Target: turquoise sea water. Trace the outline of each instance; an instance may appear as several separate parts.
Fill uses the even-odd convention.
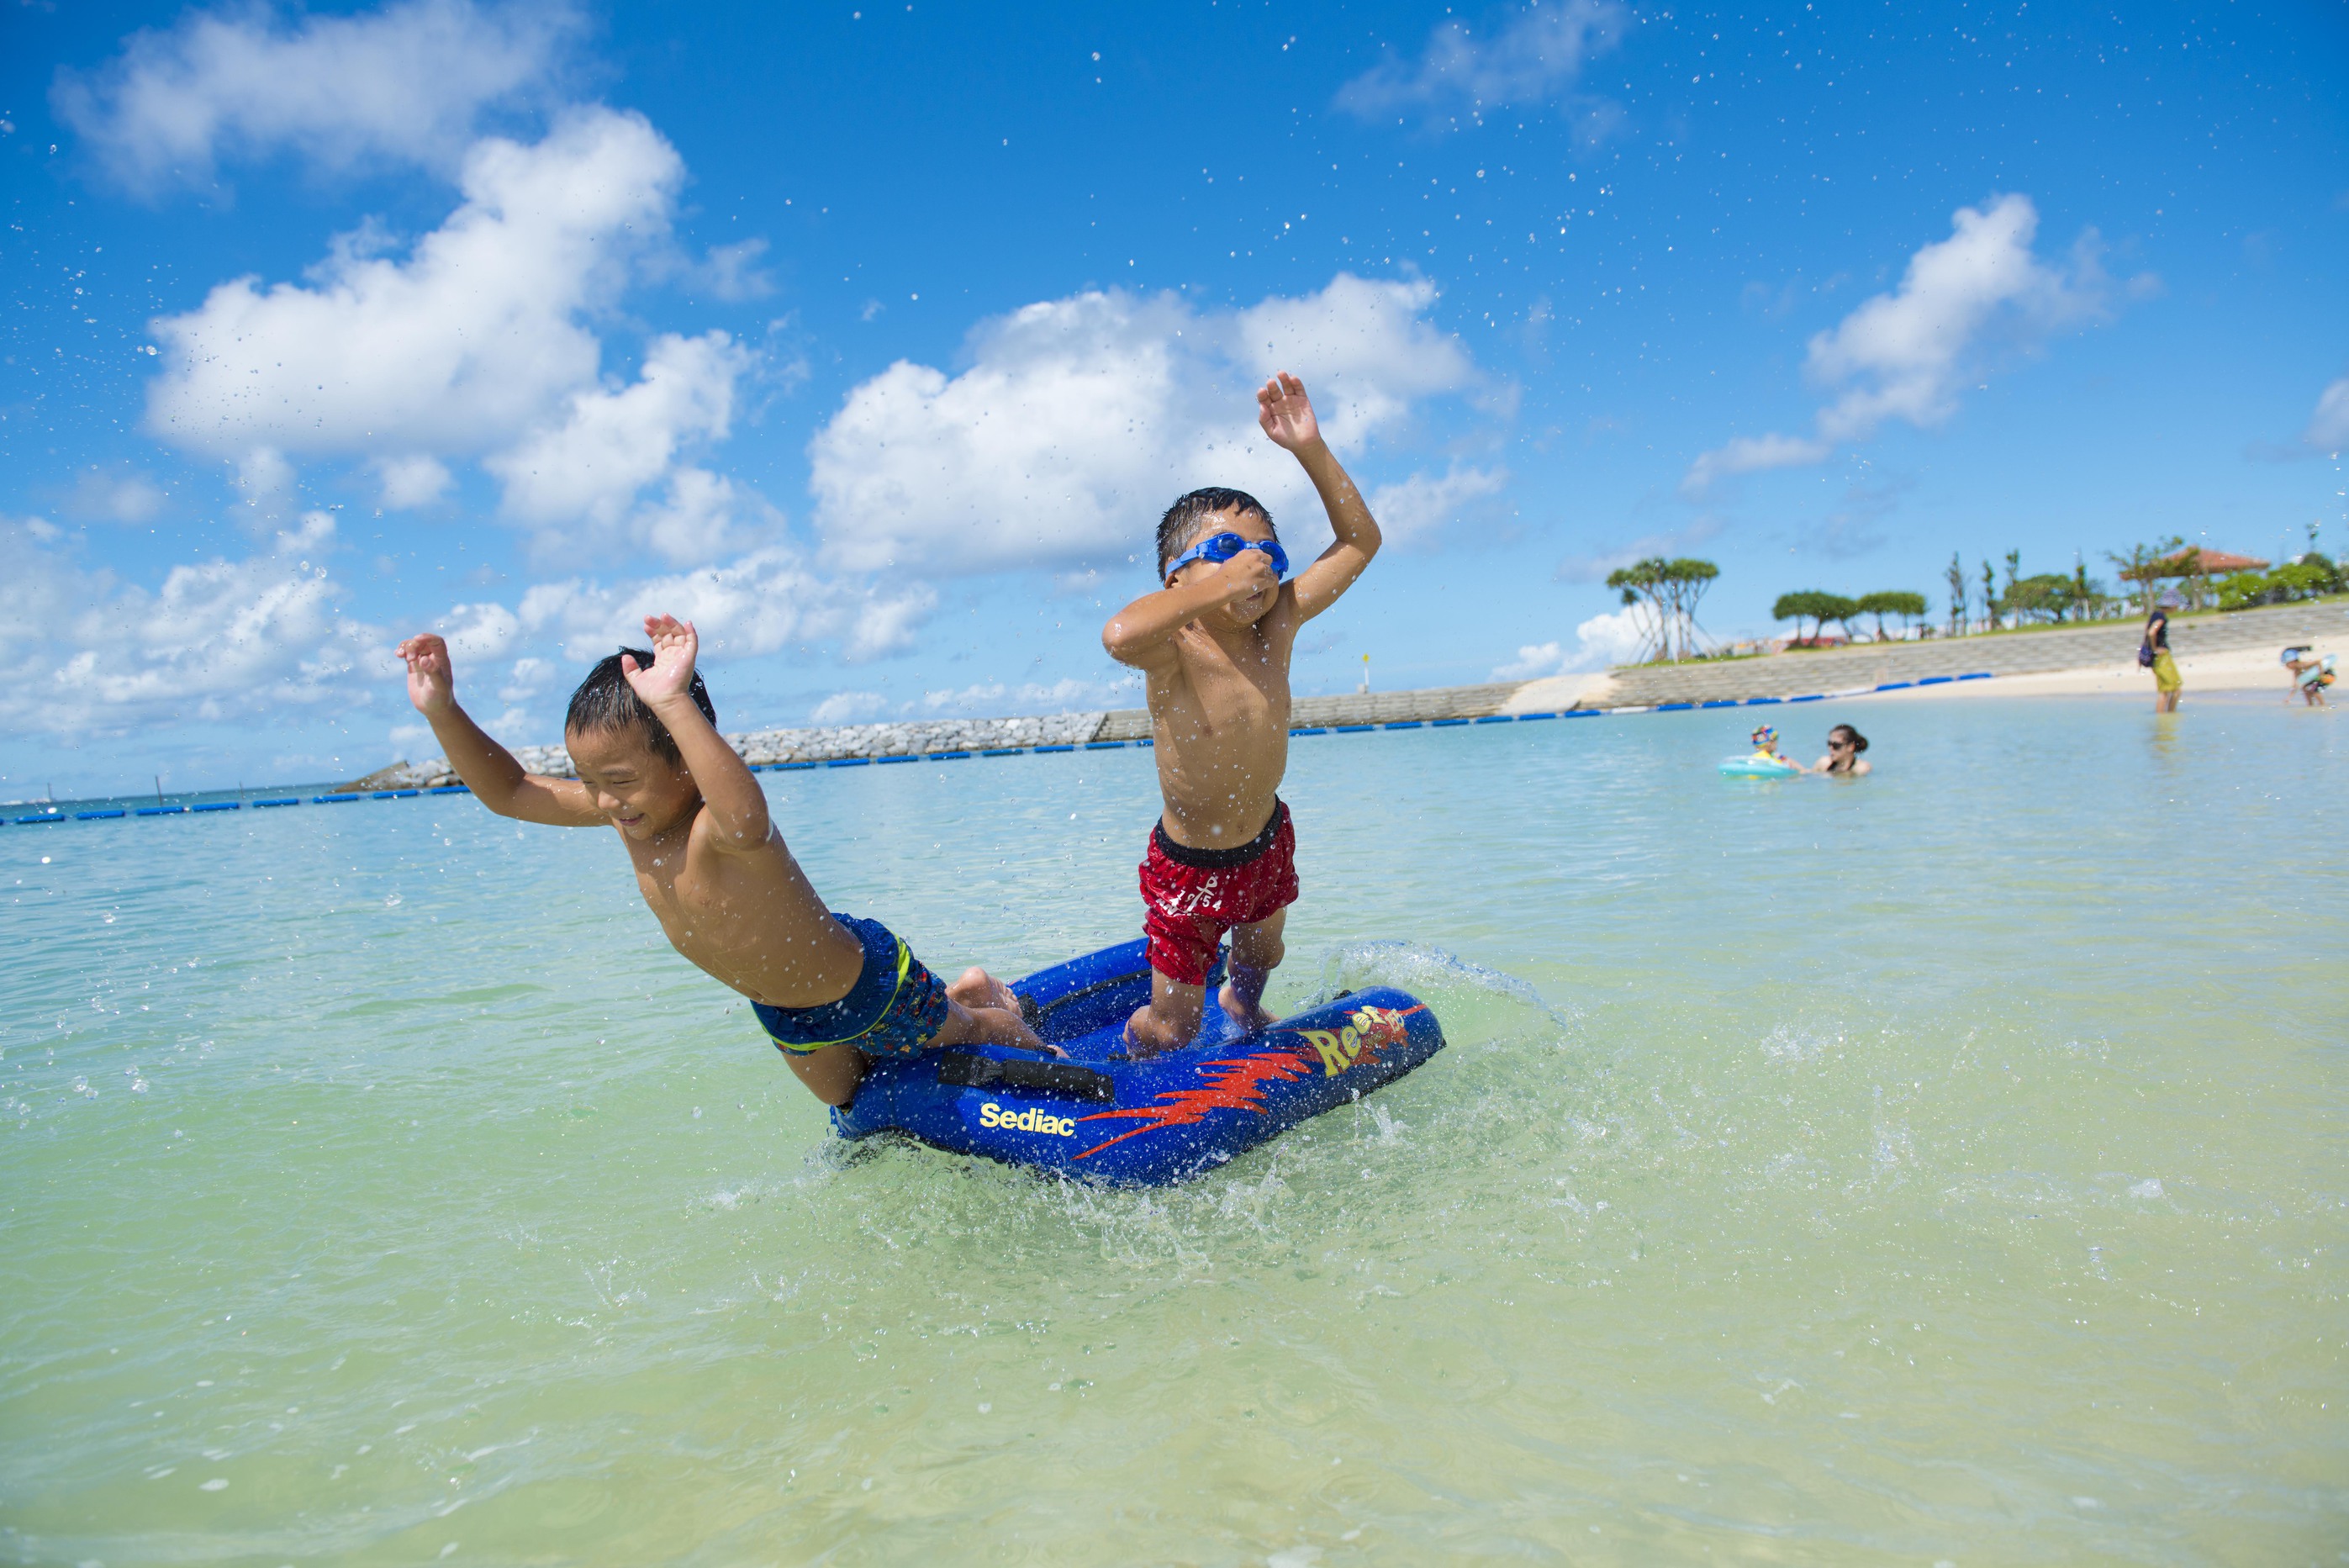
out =
[[[1305,886],[1276,1003],[1339,979],[1390,978],[1433,1001],[1454,1044],[1415,1075],[1183,1189],[1093,1191],[913,1147],[847,1152],[729,993],[667,951],[605,835],[516,827],[460,797],[0,830],[8,959],[0,995],[0,1554],[36,1563],[1422,1563],[1442,1561],[2333,1562],[2349,1542],[2343,1245],[2349,1241],[2343,722],[2275,703],[2197,704],[2168,721],[2120,703],[2047,701],[1823,705],[1779,720],[1807,757],[1834,718],[1868,730],[1879,772],[1857,784],[1720,779],[1748,720],[1705,713],[1299,740],[1290,776]],[[788,836],[835,906],[887,919],[937,968],[979,961],[1011,975],[1133,933],[1133,867],[1155,799],[1148,753],[1126,752],[764,775]]]

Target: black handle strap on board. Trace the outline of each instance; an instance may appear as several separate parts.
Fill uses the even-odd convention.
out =
[[[1107,1074],[1066,1062],[991,1058],[968,1052],[949,1050],[939,1054],[938,1082],[953,1086],[1035,1092],[1105,1104],[1116,1102],[1115,1081]]]

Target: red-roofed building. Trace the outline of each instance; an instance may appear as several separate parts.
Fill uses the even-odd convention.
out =
[[[2220,576],[2241,571],[2263,571],[2271,565],[2266,560],[2205,548],[2199,551],[2199,562],[2195,560],[2196,552],[2187,551],[2155,563],[2154,576],[2182,576],[2190,575]]]

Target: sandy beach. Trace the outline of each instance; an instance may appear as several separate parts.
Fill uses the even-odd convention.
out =
[[[1860,693],[1846,700],[1894,701],[1974,700],[2022,696],[2102,696],[2152,701],[2152,675],[2136,664],[2133,652],[2125,659],[2070,670],[1997,675],[1992,679],[1914,687],[1894,691]],[[2278,702],[2292,695],[2290,677],[2279,663],[2274,648],[2263,646],[2184,655],[2177,659],[2189,701],[2197,693],[2271,693]],[[1528,682],[1511,694],[1498,711],[1508,713],[1548,711],[1575,706],[1609,707],[1630,704],[1615,672],[1559,675]],[[1828,681],[1821,689],[1836,690]]]
[[[1856,701],[1943,701],[2023,696],[2108,696],[2152,702],[2154,686],[2151,672],[2137,666],[2133,657],[2126,662],[2075,670],[1998,676],[1992,680],[1958,682],[1886,692],[1869,692]],[[2273,649],[2242,648],[2178,659],[2187,700],[2198,693],[2271,693],[2278,702],[2294,695],[2289,672],[2282,668]]]

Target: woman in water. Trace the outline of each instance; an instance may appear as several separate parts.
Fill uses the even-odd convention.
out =
[[[1868,774],[1872,765],[1861,755],[1869,748],[1868,739],[1848,724],[1838,724],[1830,731],[1827,739],[1828,751],[1812,771],[1823,774],[1858,776]]]
[[[2151,670],[2157,684],[2157,712],[2173,712],[2178,710],[2183,682],[2168,643],[2168,610],[2172,595],[2166,595],[2149,610],[2138,659],[2139,665]]]

